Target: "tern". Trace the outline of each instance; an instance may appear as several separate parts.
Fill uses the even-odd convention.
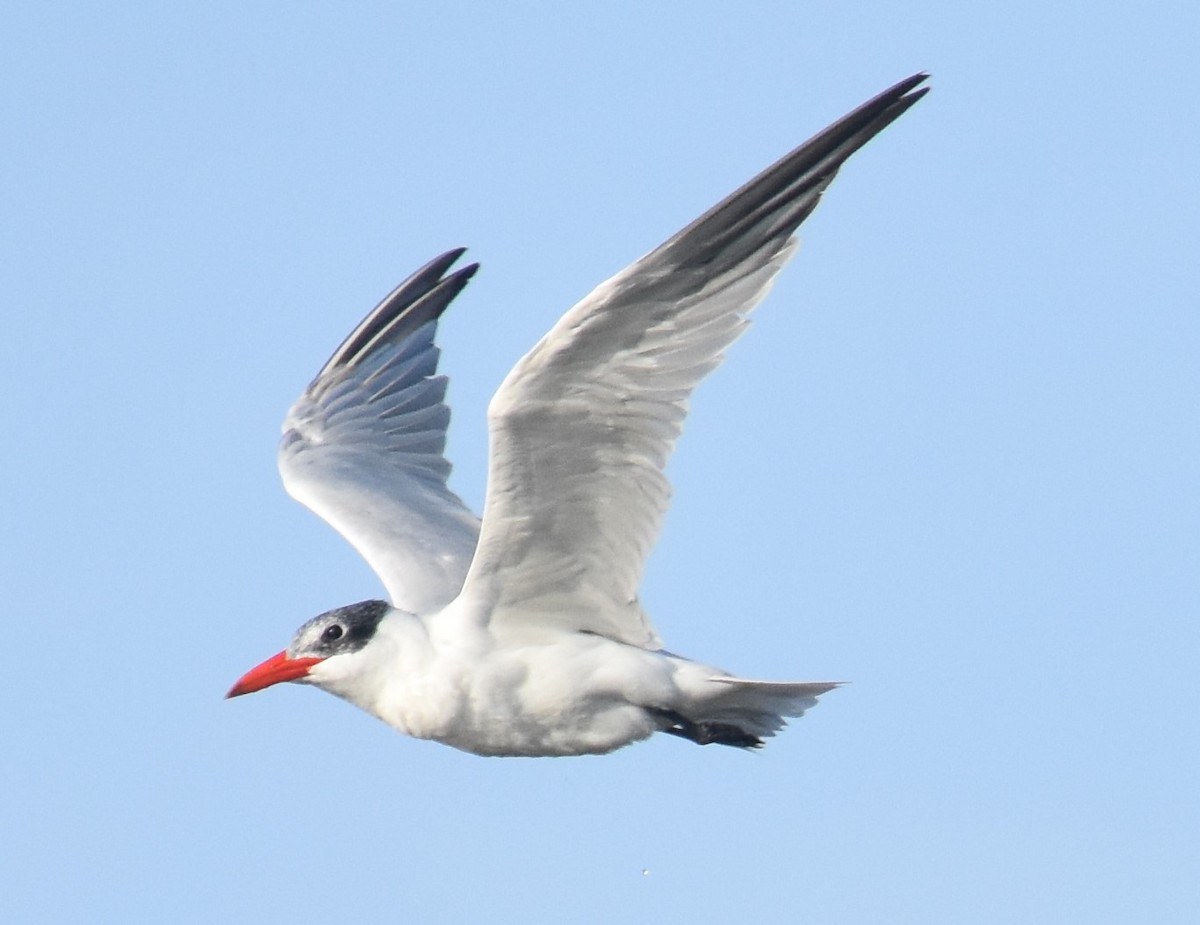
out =
[[[477,263],[451,271],[465,249],[454,249],[432,260],[397,287],[352,331],[296,402],[285,419],[278,460],[286,491],[342,533],[378,574],[391,601],[368,600],[322,613],[301,626],[286,649],[246,673],[226,695],[236,697],[285,681],[308,683],[348,701],[406,734],[485,756],[563,756],[606,753],[661,731],[701,744],[757,748],[837,683],[753,681],[666,651],[638,601],[645,559],[657,538],[670,493],[664,471],[697,384],[715,368],[798,245],[796,233],[846,160],[929,91],[921,72],[884,91],[804,143],[657,248],[602,284],[567,312],[507,376],[489,404],[490,464],[482,519],[449,489],[444,449],[450,416],[435,337],[439,317],[475,274]]]

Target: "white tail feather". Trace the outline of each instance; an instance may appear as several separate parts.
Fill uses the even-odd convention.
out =
[[[785,726],[787,718],[800,717],[817,702],[819,696],[839,686],[839,682],[778,682],[749,680],[728,676],[719,676],[709,679],[720,687],[712,687],[713,694],[696,704],[696,711],[700,714],[688,717],[696,722],[715,722],[732,724],[753,735],[764,738],[772,736]]]

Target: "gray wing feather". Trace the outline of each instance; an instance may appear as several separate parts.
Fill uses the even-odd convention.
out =
[[[288,412],[277,461],[287,491],[337,529],[377,572],[396,607],[418,614],[440,609],[458,594],[475,549],[480,521],[445,484],[452,467],[443,454],[451,411],[444,402],[447,380],[437,374],[439,352],[434,340],[438,318],[478,268],[475,264],[445,275],[463,251],[456,249],[436,258],[395,289],[351,333]]]
[[[645,559],[657,537],[670,492],[663,470],[680,431],[692,390],[721,360],[723,352],[745,328],[749,311],[767,294],[774,277],[795,249],[794,235],[846,159],[911,106],[927,91],[914,89],[928,76],[920,73],[892,87],[809,140],[643,258],[603,284],[570,310],[511,372],[490,404],[491,462],[482,533],[462,597],[476,599],[496,632],[526,633],[549,629],[590,631],[639,646],[657,647],[660,643],[636,601]]]

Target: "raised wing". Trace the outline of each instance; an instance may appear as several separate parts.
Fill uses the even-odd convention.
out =
[[[444,401],[447,379],[437,374],[439,351],[434,342],[438,318],[477,270],[475,263],[445,276],[464,249],[455,249],[431,261],[390,293],[344,341],[290,410],[284,422],[278,462],[286,491],[327,521],[352,544],[378,574],[395,606],[413,613],[435,611],[457,596],[475,549],[480,521],[446,485],[451,466],[443,455],[450,412]]]
[[[794,231],[812,211],[842,163],[928,91],[914,89],[928,77],[920,73],[892,87],[806,142],[649,254],[603,284],[570,310],[511,372],[489,405],[491,460],[482,534],[462,595],[474,613],[486,614],[496,633],[526,634],[555,629],[593,632],[638,646],[657,647],[658,641],[636,600],[645,560],[658,535],[671,490],[662,472],[679,434],[693,387],[720,362],[724,350],[744,329],[749,311],[767,294],[774,277],[795,249]]]

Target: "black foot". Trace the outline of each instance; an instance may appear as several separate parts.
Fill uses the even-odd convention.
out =
[[[666,722],[662,731],[683,738],[701,745],[716,744],[744,748],[760,748],[763,744],[762,739],[732,724],[708,721],[694,722],[673,711],[660,709],[648,709],[650,713]]]

